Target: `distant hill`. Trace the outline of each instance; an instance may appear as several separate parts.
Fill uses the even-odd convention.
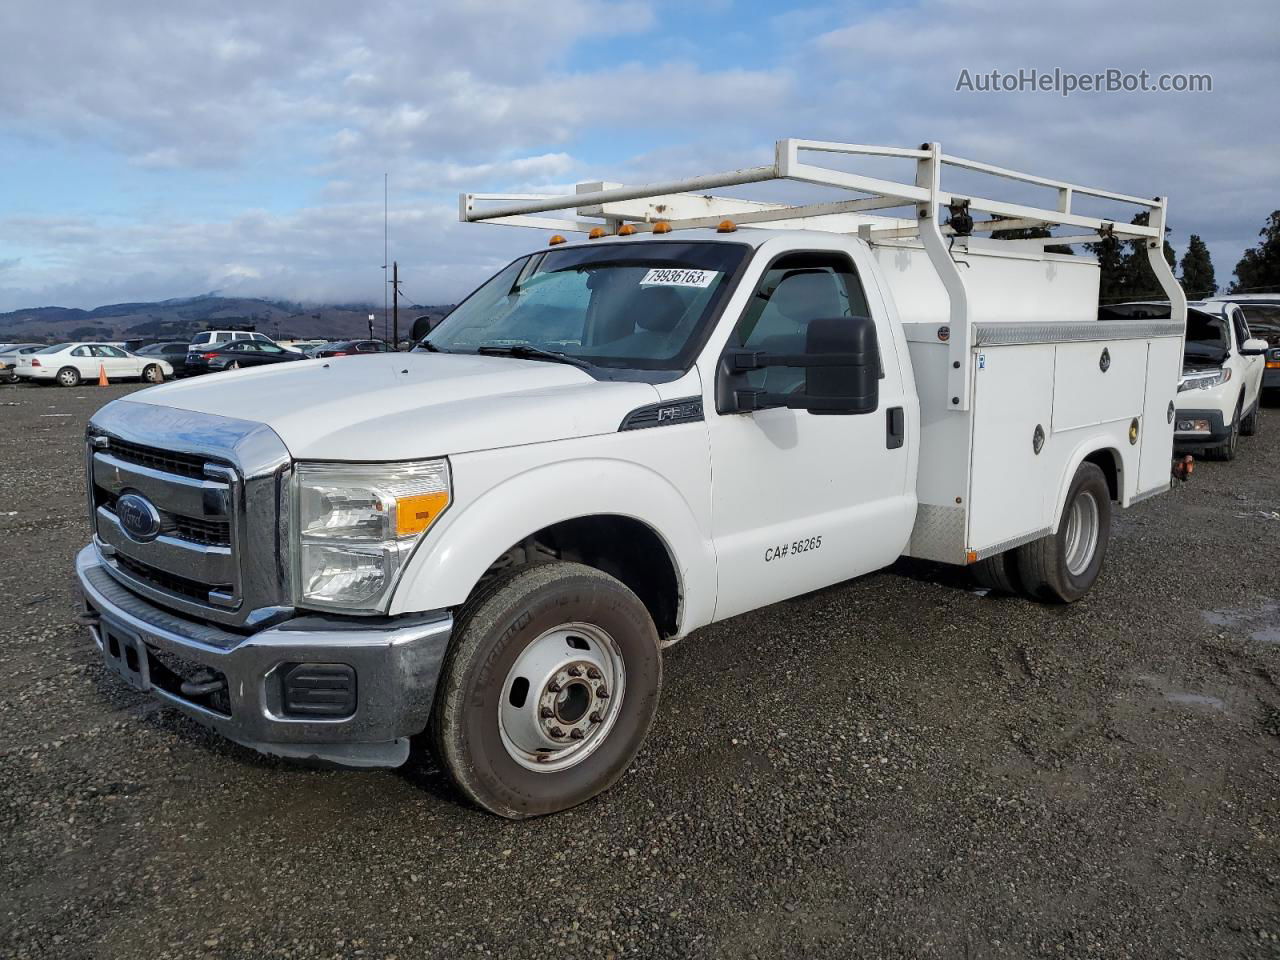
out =
[[[380,338],[384,332],[382,307],[363,304],[304,304],[286,301],[209,295],[150,302],[133,302],[107,305],[88,310],[52,306],[28,308],[0,314],[0,342],[26,340],[56,342],[80,339],[120,340],[138,337],[184,340],[201,330],[229,325],[250,326],[276,339],[344,338],[368,336],[368,314],[375,313],[374,334]],[[423,315],[443,315],[452,307],[444,305],[400,305],[401,337],[407,337],[414,318]]]

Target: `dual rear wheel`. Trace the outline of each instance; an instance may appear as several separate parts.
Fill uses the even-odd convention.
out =
[[[1111,503],[1110,491],[1103,471],[1094,463],[1083,463],[1077,471],[1068,492],[1058,529],[1051,534],[1009,551],[979,561],[970,567],[979,583],[1001,593],[1020,594],[1042,601],[1069,603],[1079,599],[1091,588],[1099,576],[1105,557],[1110,531]]]

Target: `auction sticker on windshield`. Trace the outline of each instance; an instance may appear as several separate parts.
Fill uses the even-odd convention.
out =
[[[655,268],[649,270],[640,281],[640,286],[679,286],[701,288],[707,288],[719,275],[719,271],[676,268]]]

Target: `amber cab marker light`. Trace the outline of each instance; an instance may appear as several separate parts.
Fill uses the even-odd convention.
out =
[[[730,219],[726,219],[721,221],[717,228],[717,232],[722,233],[728,233],[735,232],[738,228],[736,224]]]
[[[558,245],[567,242],[565,236],[558,234],[554,234],[549,241],[549,245]]]
[[[604,227],[598,226],[591,229],[587,237],[592,240],[599,239],[607,235]]]
[[[627,224],[620,227],[617,232],[617,236],[629,236],[637,233],[637,228],[633,225]]]
[[[651,231],[655,234],[666,234],[671,232],[672,228],[669,222],[663,221],[658,221],[653,226]]]

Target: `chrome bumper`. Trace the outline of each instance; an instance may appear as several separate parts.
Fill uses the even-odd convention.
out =
[[[237,742],[264,753],[358,767],[388,767],[403,764],[409,753],[409,738],[426,727],[440,670],[453,625],[449,613],[372,621],[314,616],[299,617],[253,634],[235,633],[171,613],[127,590],[112,577],[91,544],[77,555],[76,570],[86,607],[84,619],[108,667],[137,689],[143,690]],[[299,665],[351,669],[354,705],[349,715],[334,717],[290,716],[283,690],[287,675]]]

